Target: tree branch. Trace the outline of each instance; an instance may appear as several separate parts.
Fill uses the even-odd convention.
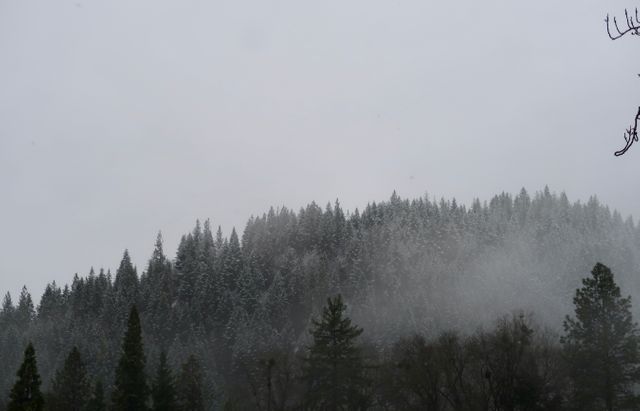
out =
[[[627,27],[626,29],[621,30],[615,17],[611,20],[608,14],[605,19],[608,37],[612,40],[616,40],[630,33],[632,35],[640,35],[640,16],[637,8],[635,8],[635,12],[632,16],[626,8],[625,11],[625,19]],[[640,106],[633,123],[624,133],[625,144],[624,148],[614,153],[615,156],[620,156],[626,153],[633,143],[638,141],[638,124],[640,121]],[[611,25],[615,28],[616,33],[612,34]]]
[[[629,14],[628,9],[625,9],[625,17],[627,28],[623,30],[620,29],[617,22],[616,17],[613,17],[613,26],[615,27],[617,34],[612,34],[611,27],[611,20],[608,14],[605,20],[607,32],[611,40],[616,40],[620,38],[629,33],[632,35],[640,35],[640,20],[638,10],[636,7],[635,12],[635,16]]]
[[[639,106],[636,116],[632,125],[625,131],[624,138],[626,143],[624,148],[614,153],[615,156],[620,156],[626,153],[626,151],[630,148],[633,143],[638,141],[638,124],[640,121],[640,108]]]

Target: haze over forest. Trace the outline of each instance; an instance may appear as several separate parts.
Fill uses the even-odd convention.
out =
[[[26,340],[38,346],[40,367],[46,387],[63,360],[66,347],[78,346],[94,379],[110,382],[121,350],[118,336],[123,334],[130,305],[139,307],[149,369],[155,369],[160,351],[164,349],[175,364],[195,354],[203,366],[206,404],[214,409],[233,396],[245,367],[269,352],[302,353],[309,342],[308,330],[327,298],[340,294],[348,304],[350,318],[365,330],[362,339],[374,349],[383,352],[400,339],[418,334],[431,339],[448,330],[470,333],[479,326],[491,326],[495,319],[518,310],[532,314],[538,323],[559,332],[562,319],[572,311],[572,294],[595,263],[603,261],[612,268],[625,294],[640,295],[640,227],[630,218],[624,219],[593,197],[586,203],[570,202],[565,194],[555,194],[547,188],[531,195],[524,189],[515,195],[503,193],[482,204],[477,200],[468,208],[453,201],[432,201],[427,198],[403,199],[394,193],[388,201],[370,204],[361,211],[345,212],[338,202],[322,207],[312,203],[298,211],[275,207],[248,221],[242,233],[232,232],[227,238],[207,221],[197,222],[192,231],[183,235],[173,260],[159,235],[147,266],[137,272],[126,250],[115,273],[99,269],[74,277],[69,285],[49,283],[37,309],[25,289],[14,303],[7,295],[0,313],[0,361],[7,366],[0,380],[2,391],[11,385]]]
[[[271,2],[210,2],[61,0],[57,1],[0,1],[0,185],[3,191],[0,207],[0,287],[16,294],[25,283],[38,296],[48,281],[66,282],[70,274],[85,272],[90,265],[114,268],[123,248],[128,248],[138,269],[144,268],[149,239],[162,229],[168,250],[176,250],[181,233],[197,218],[209,218],[228,235],[234,226],[240,231],[249,215],[259,215],[273,205],[296,210],[313,200],[322,205],[339,198],[346,209],[364,208],[368,202],[385,200],[393,190],[410,199],[425,195],[448,198],[469,206],[475,197],[486,201],[495,193],[550,187],[584,203],[594,194],[613,209],[637,216],[640,198],[636,177],[640,165],[633,153],[617,159],[610,155],[623,145],[622,134],[634,111],[638,87],[634,38],[611,42],[602,21],[607,14],[618,15],[634,1],[610,3],[593,0],[517,2],[464,0],[451,2],[330,1],[312,5],[287,0]],[[40,246],[39,258],[33,258],[34,233]]]
[[[640,27],[637,0],[609,3],[593,0],[513,2],[502,1],[334,0],[312,3],[289,0],[180,1],[0,0],[0,411],[172,411],[249,410],[606,411],[640,409],[640,328],[640,224],[640,146],[618,158],[612,154],[623,146],[622,132],[637,111],[627,143],[636,141],[640,114],[636,57]],[[612,41],[609,14],[629,29]]]

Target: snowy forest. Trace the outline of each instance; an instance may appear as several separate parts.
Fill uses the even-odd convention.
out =
[[[163,248],[162,235],[150,240],[150,257],[145,267],[134,267],[126,249],[115,271],[96,267],[72,277],[67,285],[51,283],[37,300],[25,288],[19,296],[5,295],[0,315],[0,410],[13,410],[10,399],[17,372],[29,357],[37,361],[44,409],[73,409],[62,405],[59,392],[81,379],[82,399],[76,409],[283,410],[287,409],[474,410],[637,409],[632,394],[615,387],[600,399],[580,388],[596,382],[568,365],[585,361],[567,358],[567,347],[581,346],[577,323],[584,320],[580,307],[592,284],[587,277],[607,286],[608,298],[620,308],[622,363],[614,374],[625,388],[637,380],[637,331],[630,315],[639,318],[638,306],[623,297],[640,295],[640,227],[592,197],[586,202],[571,202],[564,193],[555,194],[546,187],[538,193],[498,194],[489,201],[462,205],[454,200],[403,199],[394,192],[388,201],[368,204],[363,210],[344,211],[338,200],[323,207],[313,203],[296,211],[281,206],[249,219],[242,232],[222,230],[207,219],[182,236],[175,256]],[[132,345],[144,350],[136,354],[144,367],[145,398],[139,408],[117,408],[123,350]],[[323,334],[332,323],[343,334],[344,348],[340,389],[324,387],[322,382],[308,389],[313,373],[322,371]]]

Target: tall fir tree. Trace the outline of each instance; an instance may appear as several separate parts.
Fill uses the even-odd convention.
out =
[[[11,295],[8,291],[4,297],[2,304],[2,308],[0,310],[0,324],[5,330],[9,325],[13,323],[14,317],[15,307],[12,301]]]
[[[192,354],[183,365],[179,379],[178,386],[178,391],[179,411],[204,411],[203,386],[203,379],[202,370],[199,361]]]
[[[91,397],[91,383],[87,374],[84,362],[77,347],[73,347],[66,359],[62,368],[56,374],[51,387],[50,403],[47,408],[51,411],[84,411]]]
[[[55,319],[62,314],[63,303],[62,294],[62,290],[57,286],[55,281],[52,283],[47,285],[39,303],[37,311],[38,318],[44,320],[51,319]]]
[[[132,264],[128,250],[125,250],[119,267],[117,271],[113,285],[116,307],[119,313],[119,314],[115,320],[120,321],[126,317],[128,307],[137,303],[139,296],[139,282],[137,272],[135,268]]]
[[[168,340],[172,338],[172,333],[175,327],[173,319],[172,304],[175,297],[175,282],[173,270],[171,262],[167,259],[163,251],[163,241],[161,233],[158,233],[154,250],[151,258],[148,263],[147,269],[141,281],[141,294],[144,303],[147,322],[151,334],[162,340]]]
[[[305,397],[305,407],[312,409],[331,410],[360,409],[364,407],[367,400],[365,393],[367,384],[365,373],[365,365],[361,350],[356,344],[356,339],[362,334],[363,329],[351,324],[351,319],[344,315],[346,308],[341,296],[328,299],[320,320],[312,320],[312,330],[313,344],[309,347],[303,377],[307,385],[307,391]]]
[[[222,273],[223,287],[230,290],[235,290],[237,284],[237,280],[242,271],[243,263],[243,257],[239,239],[235,228],[233,228],[229,238],[228,244],[223,249]]]
[[[147,409],[147,399],[149,394],[149,390],[147,385],[145,371],[145,358],[142,339],[140,322],[138,312],[135,306],[132,306],[130,313],[126,332],[123,340],[120,360],[116,369],[116,375],[113,394],[113,407],[114,411],[143,411]]]
[[[43,411],[44,399],[40,390],[41,380],[37,367],[36,355],[33,345],[29,343],[24,353],[24,360],[17,373],[17,380],[10,392],[10,401],[6,411]]]
[[[152,389],[152,411],[176,411],[177,409],[175,383],[171,370],[167,362],[167,358],[166,354],[163,350],[160,355],[158,369]]]
[[[565,335],[561,340],[564,346],[574,390],[573,402],[576,408],[582,410],[601,410],[636,409],[640,404],[634,392],[634,386],[640,382],[640,338],[637,324],[633,321],[631,311],[631,297],[622,298],[619,286],[615,283],[613,272],[606,266],[598,262],[591,272],[592,276],[582,280],[583,288],[577,289],[574,299],[575,317],[567,316],[564,323]]]
[[[35,317],[35,310],[32,298],[25,285],[21,291],[17,307],[15,312],[18,325],[22,327],[26,327]]]

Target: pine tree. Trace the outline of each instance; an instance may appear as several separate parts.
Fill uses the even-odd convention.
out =
[[[166,354],[163,350],[160,355],[159,364],[155,380],[152,389],[152,393],[153,411],[173,411],[177,410],[175,386],[174,386],[175,382],[170,368],[167,362],[167,358]]]
[[[124,337],[122,345],[122,353],[116,371],[116,376],[113,394],[113,402],[114,410],[119,411],[142,411],[147,409],[146,405],[149,392],[144,369],[145,365],[145,357],[143,347],[140,322],[138,312],[135,306],[132,306],[129,317],[127,330]]]
[[[219,280],[217,270],[217,254],[209,220],[205,220],[201,243],[198,248],[196,254],[197,263],[196,268],[196,290],[194,303],[192,307],[193,312],[192,317],[194,321],[200,324],[204,324],[207,329],[213,327],[212,319],[209,315],[217,310],[216,304],[218,300]]]
[[[192,354],[183,365],[178,384],[178,389],[179,411],[204,411],[202,372],[199,362]]]
[[[119,321],[125,318],[127,308],[137,303],[139,296],[139,282],[136,269],[132,264],[128,250],[125,250],[119,267],[116,274],[113,286],[116,300],[117,307],[120,312],[117,319]]]
[[[244,264],[242,252],[238,236],[234,228],[230,234],[229,241],[224,243],[220,258],[221,267],[220,276],[219,291],[217,291],[218,298],[214,319],[217,332],[223,332],[224,328],[228,322],[233,310],[233,303],[234,295],[237,290],[237,283],[243,269]]]
[[[17,323],[22,327],[26,327],[35,317],[35,310],[32,298],[25,285],[22,289],[19,299],[18,304],[15,312],[16,316]]]
[[[103,385],[101,381],[97,381],[95,385],[94,390],[92,396],[87,405],[86,411],[106,411],[106,404],[104,396],[104,390]]]
[[[215,242],[211,228],[210,221],[207,219],[204,224],[202,239],[202,243],[203,255],[205,256],[208,270],[210,272],[214,269],[216,256],[216,251]]]
[[[574,298],[575,310],[575,319],[567,316],[564,323],[565,335],[562,339],[569,365],[569,371],[574,384],[574,403],[580,410],[599,409],[611,410],[638,406],[637,398],[633,392],[634,384],[640,383],[640,340],[637,324],[633,322],[631,311],[631,297],[622,298],[619,287],[615,283],[613,274],[610,269],[601,263],[597,263],[591,273],[593,277],[582,279],[583,287],[577,290]]]
[[[65,361],[62,369],[57,372],[52,384],[52,390],[48,409],[52,411],[83,411],[90,399],[91,395],[91,385],[83,362],[79,350],[74,346]]]
[[[40,390],[41,380],[37,368],[37,364],[34,346],[30,342],[24,353],[24,360],[17,373],[18,378],[10,393],[10,401],[6,411],[39,411],[43,410],[44,400]]]
[[[62,296],[62,290],[57,286],[55,281],[52,283],[47,285],[41,299],[37,310],[39,319],[48,319],[57,318],[62,312],[63,303]]]
[[[352,324],[350,318],[344,316],[345,306],[340,295],[328,299],[320,320],[312,320],[312,330],[313,344],[308,348],[309,354],[306,360],[303,378],[307,384],[306,406],[311,409],[333,410],[354,409],[362,408],[367,399],[364,393],[367,382],[364,371],[365,367],[360,348],[356,344],[356,340],[364,330]]]
[[[12,325],[14,318],[15,308],[12,301],[11,294],[7,292],[3,300],[2,307],[0,310],[0,325],[3,329],[7,328],[11,323]]]
[[[227,245],[223,250],[222,260],[222,275],[223,287],[228,290],[236,288],[236,282],[242,271],[243,267],[243,257],[238,236],[235,228],[233,228]]]
[[[175,327],[172,310],[172,306],[175,296],[175,284],[172,265],[163,252],[163,242],[161,233],[158,233],[154,250],[152,256],[149,261],[146,272],[141,281],[141,292],[145,306],[146,318],[149,326],[149,330],[153,336],[161,340],[168,340],[172,338],[172,333]]]

